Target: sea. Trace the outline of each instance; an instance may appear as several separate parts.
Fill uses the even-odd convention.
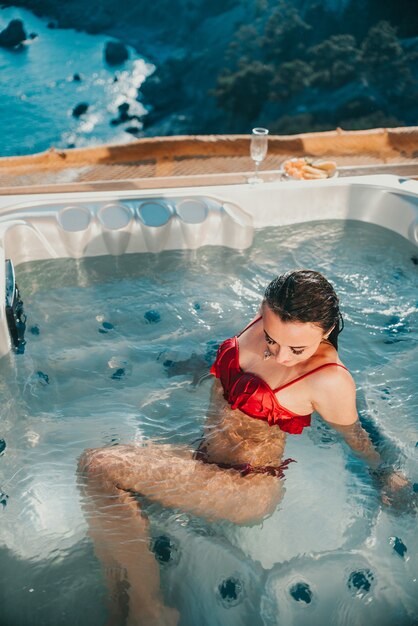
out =
[[[50,28],[51,19],[38,17],[25,9],[13,7],[0,8],[0,32],[4,29],[12,19],[21,19],[28,38],[19,49],[12,50],[0,47],[0,156],[15,156],[41,152],[53,147],[59,149],[92,146],[104,143],[115,144],[127,143],[141,135],[142,120],[148,111],[137,98],[141,85],[156,67],[131,47],[127,46],[130,58],[121,65],[109,67],[104,57],[105,44],[116,39],[100,34],[91,35],[71,29]],[[131,118],[121,122],[119,106],[125,103],[129,105],[128,114]],[[86,112],[77,117],[73,115],[74,108],[83,103],[88,105]]]

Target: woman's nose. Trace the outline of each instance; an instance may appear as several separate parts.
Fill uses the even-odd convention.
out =
[[[278,348],[275,355],[275,359],[277,363],[284,363],[288,361],[290,357],[288,349],[282,347],[278,347]]]

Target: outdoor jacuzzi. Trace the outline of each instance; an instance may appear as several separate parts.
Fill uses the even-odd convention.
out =
[[[337,288],[345,323],[338,350],[357,383],[359,416],[377,444],[386,450],[390,462],[416,484],[418,317],[418,182],[387,175],[317,181],[284,181],[251,185],[0,197],[0,300],[0,502],[3,506],[0,530],[0,623],[16,626],[102,626],[106,621],[106,592],[100,565],[93,552],[76,479],[77,460],[84,449],[152,439],[194,447],[205,425],[211,380],[194,372],[197,363],[211,364],[219,342],[244,328],[257,311],[266,283],[275,275],[292,268],[308,267],[323,272]],[[331,427],[314,414],[311,429],[287,438],[285,456],[294,459],[283,479],[286,493],[277,510],[260,524],[239,527],[227,522],[210,522],[179,510],[144,504],[160,566],[165,601],[180,610],[180,626],[350,626],[354,624],[414,626],[418,613],[416,516],[383,507],[363,460],[359,460]],[[14,311],[27,326],[17,350],[9,327],[14,292],[14,269],[23,307]]]

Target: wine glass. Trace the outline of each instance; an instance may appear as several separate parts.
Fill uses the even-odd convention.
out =
[[[258,127],[252,130],[250,149],[250,154],[252,159],[255,163],[255,174],[247,180],[250,183],[258,183],[263,182],[263,179],[259,177],[258,173],[260,164],[264,159],[267,153],[268,143],[268,137],[269,129]]]

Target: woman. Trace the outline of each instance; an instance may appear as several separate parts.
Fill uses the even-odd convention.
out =
[[[238,524],[247,524],[259,521],[274,511],[283,494],[282,475],[292,459],[282,461],[287,433],[297,434],[310,425],[311,413],[315,411],[343,435],[348,444],[374,468],[381,462],[380,457],[359,422],[356,409],[354,380],[337,355],[337,341],[342,322],[338,299],[332,286],[320,273],[299,269],[280,276],[268,284],[259,314],[239,335],[225,341],[220,347],[211,371],[215,377],[204,435],[196,452],[182,446],[160,445],[150,442],[143,446],[125,445],[86,451],[80,461],[80,470],[85,480],[86,505],[96,551],[105,565],[111,594],[118,595],[118,583],[127,582],[128,624],[175,624],[178,616],[175,610],[164,607],[160,593],[158,565],[148,546],[147,520],[141,514],[136,496],[140,495],[169,507],[179,508],[210,520],[226,519]],[[402,476],[393,474],[394,487],[404,485]]]

